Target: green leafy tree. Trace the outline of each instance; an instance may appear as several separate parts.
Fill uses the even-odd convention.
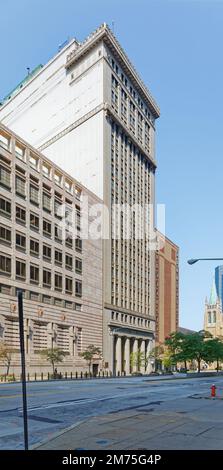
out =
[[[52,366],[53,371],[53,375],[55,375],[55,368],[56,364],[63,362],[64,357],[66,354],[66,353],[58,348],[51,348],[43,350],[40,353],[42,357],[46,359]]]
[[[156,371],[157,367],[158,363],[162,364],[163,359],[164,355],[164,345],[157,345],[150,351],[149,355],[149,359],[153,359],[154,361],[154,367]]]
[[[9,347],[2,341],[1,340],[0,347],[0,359],[6,367],[6,375],[10,374],[9,373],[10,368],[11,364],[12,358],[13,349]]]
[[[100,348],[96,347],[92,344],[88,346],[87,349],[80,354],[86,361],[88,365],[89,371],[89,375],[91,371],[91,368],[93,360],[95,357],[96,356],[100,358],[101,358],[102,354]]]
[[[205,349],[204,360],[207,362],[212,362],[216,361],[217,363],[217,373],[219,370],[219,364],[223,359],[223,342],[218,338],[213,338],[205,342]]]
[[[145,352],[139,350],[135,352],[132,352],[130,355],[130,361],[131,367],[137,366],[137,372],[140,372],[140,370],[143,366],[144,367],[146,371],[146,369],[148,365],[150,357],[150,356],[145,354]]]
[[[200,372],[201,366],[201,361],[206,359],[207,351],[206,341],[212,337],[211,334],[202,330],[202,331],[190,334],[184,335],[181,332],[180,334],[176,333],[169,336],[171,337],[166,338],[166,343],[172,352],[173,359],[177,362],[183,362],[189,361],[196,360],[198,367],[198,372]]]

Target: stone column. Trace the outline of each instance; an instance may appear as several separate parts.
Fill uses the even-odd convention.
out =
[[[133,354],[134,354],[138,352],[138,339],[134,338],[133,349]],[[133,372],[136,372],[138,369],[138,365],[137,367],[136,363],[134,363],[133,368]]]
[[[146,355],[147,357],[150,353],[152,348],[152,342],[151,340],[147,340],[145,343],[145,347]],[[152,370],[152,368],[151,363],[149,358],[146,370],[146,373],[150,373]]]
[[[146,348],[145,340],[143,340],[141,341],[140,352],[143,353],[142,363],[140,368],[140,372],[144,374],[145,374],[145,362]]]
[[[122,366],[122,353],[121,342],[122,338],[118,336],[116,342],[116,375],[118,375],[118,372],[121,376]]]
[[[130,339],[128,338],[126,338],[125,343],[125,371],[126,375],[129,375],[130,373]]]

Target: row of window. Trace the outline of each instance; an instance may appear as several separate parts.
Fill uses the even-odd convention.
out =
[[[144,113],[147,118],[154,122],[154,119],[152,115],[149,111],[144,103],[131,84],[127,78],[124,74],[119,65],[115,62],[113,58],[111,60],[110,58],[111,65],[116,74],[119,78],[120,80],[129,92],[132,97],[135,101],[136,103],[141,109]],[[115,77],[113,79],[117,80],[115,78]]]
[[[78,258],[75,258],[75,266],[73,264],[73,257],[67,253],[63,254],[62,250],[54,249],[54,264],[61,266],[65,265],[65,268],[72,270],[74,267],[77,274],[82,274],[82,260]],[[15,245],[17,249],[21,251],[26,252],[27,246],[27,241],[25,235],[16,231],[15,236]],[[11,229],[5,227],[0,224],[0,243],[4,242],[9,245],[11,245],[11,240],[12,236]],[[30,239],[30,246],[29,251],[30,255],[34,256],[39,257],[40,253],[40,242],[34,239]],[[50,262],[52,261],[52,256],[53,250],[51,246],[44,244],[42,246],[42,256],[43,260]]]
[[[77,199],[81,199],[81,189],[75,185],[70,180],[57,170],[53,169],[48,162],[46,162],[37,155],[30,153],[29,157],[27,156],[26,149],[21,143],[17,142],[15,144],[15,153],[16,157],[24,162],[29,164],[29,166],[37,171],[42,173],[45,177],[51,180],[53,179],[55,183],[59,186],[64,188],[68,193],[74,194]],[[11,151],[11,137],[2,130],[0,132],[0,146],[6,150]],[[6,180],[8,178],[6,175]],[[8,183],[8,181],[5,182]]]
[[[140,326],[145,327],[149,327],[150,325],[150,321],[142,318],[138,318],[134,316],[129,315],[120,313],[121,312],[116,312],[112,311],[111,314],[111,320],[113,320],[131,324]]]
[[[82,304],[58,298],[43,294],[38,293],[38,292],[26,290],[22,290],[25,299],[33,301],[40,303],[43,303],[57,306],[71,310],[81,311],[82,309]],[[0,292],[1,294],[13,296],[17,296],[18,292],[21,291],[21,288],[15,288],[11,286],[3,284],[0,284]]]
[[[26,263],[22,260],[16,259],[15,264],[15,275],[16,279],[24,282],[28,282],[39,285],[40,283],[40,270],[42,272],[42,286],[49,289],[52,287],[56,290],[61,292],[64,291],[68,294],[77,296],[82,297],[82,281],[78,280],[73,281],[72,277],[64,276],[60,273],[53,273],[49,270],[44,268],[41,270],[38,265],[30,264],[29,269],[29,279],[27,279],[27,274]],[[0,274],[2,275],[11,276],[12,272],[12,261],[10,257],[5,255],[0,255]],[[53,276],[54,278],[54,285],[53,282]]]
[[[11,202],[0,196],[0,214],[8,218],[11,218],[12,206]],[[27,222],[27,216],[25,208],[20,206],[16,205],[15,217],[17,222],[25,226]],[[40,217],[36,214],[30,211],[29,224],[29,228],[39,233],[40,227]],[[47,220],[43,218],[42,225],[42,234],[48,238],[52,238],[52,232],[53,224]],[[56,242],[62,243],[63,239],[62,229],[55,222],[54,227],[54,238]],[[73,240],[68,230],[65,230],[65,245],[70,248],[74,247],[73,246]],[[82,251],[82,240],[79,238],[75,238],[75,249],[80,252]]]

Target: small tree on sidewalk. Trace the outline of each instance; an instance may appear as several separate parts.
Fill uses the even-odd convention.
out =
[[[96,347],[92,344],[88,346],[85,351],[84,351],[80,354],[86,361],[88,365],[89,371],[89,375],[90,375],[92,363],[95,356],[101,358],[102,353],[101,352],[100,348]]]
[[[137,372],[140,372],[140,370],[143,366],[144,367],[146,371],[150,358],[150,356],[145,354],[145,352],[139,350],[135,352],[132,352],[130,355],[130,361],[131,367],[137,366]]]
[[[6,375],[8,375],[9,374],[10,366],[11,365],[13,349],[9,347],[2,341],[0,343],[0,361],[2,361],[6,367]]]
[[[56,364],[63,362],[64,357],[66,354],[66,353],[58,348],[51,348],[43,350],[40,353],[42,357],[46,359],[52,366],[53,371],[53,375],[55,375],[55,368]]]

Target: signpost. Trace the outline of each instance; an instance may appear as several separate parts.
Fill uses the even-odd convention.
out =
[[[24,433],[24,446],[25,450],[28,450],[28,426],[27,405],[26,383],[25,355],[25,351],[24,332],[23,310],[23,292],[19,290],[18,295],[18,305],[19,321],[20,343],[21,362],[22,382],[23,404],[23,411]]]

